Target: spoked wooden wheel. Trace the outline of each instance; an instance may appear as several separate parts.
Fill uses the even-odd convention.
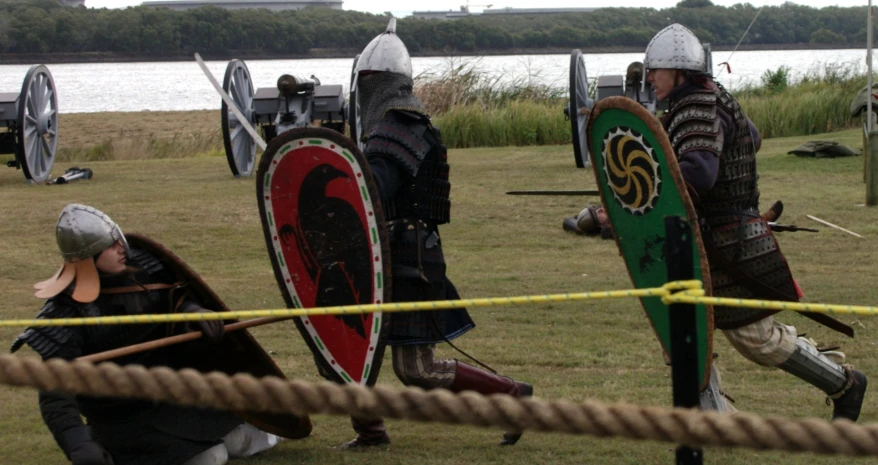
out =
[[[247,131],[224,100],[221,107],[222,129],[224,146],[230,168],[235,177],[249,176],[254,168],[257,143]],[[248,118],[250,124],[254,126],[253,111],[254,88],[249,70],[243,61],[235,59],[228,63],[223,82],[223,89],[233,100],[243,115]]]
[[[52,75],[44,65],[35,65],[29,69],[23,84],[18,105],[17,133],[18,144],[15,156],[27,179],[34,182],[43,182],[48,178],[54,163],[57,147],[58,111],[57,95]]]

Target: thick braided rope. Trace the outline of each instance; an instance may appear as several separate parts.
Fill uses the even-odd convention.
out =
[[[633,406],[621,404],[607,405],[592,401],[580,403],[513,398],[505,395],[482,396],[474,393],[453,394],[444,390],[426,391],[411,388],[399,390],[381,386],[369,389],[360,386],[285,380],[271,377],[257,379],[247,375],[201,374],[193,370],[174,371],[166,368],[121,367],[110,363],[95,365],[83,362],[43,361],[2,354],[0,358],[0,383],[77,394],[135,398],[236,411],[270,411],[275,413],[369,415],[408,420],[501,427],[507,430],[529,430],[671,442],[695,447],[711,445],[849,455],[878,455],[878,425],[861,426],[846,420],[830,423],[814,419],[791,420],[780,418],[765,418],[743,413],[729,415],[691,410]]]

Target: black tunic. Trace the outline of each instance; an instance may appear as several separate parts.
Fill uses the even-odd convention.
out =
[[[40,391],[39,404],[43,419],[66,455],[79,442],[95,440],[109,451],[117,465],[178,465],[221,442],[223,437],[242,422],[232,413],[130,399],[100,398]],[[186,331],[185,325],[156,324],[27,328],[13,346],[13,352],[25,342],[45,359],[54,358],[72,360],[78,357],[151,340]],[[178,298],[171,289],[100,295],[95,302],[87,304],[76,303],[66,292],[47,301],[37,318],[54,318],[161,313],[172,311]],[[192,366],[188,361],[210,356],[210,345],[203,339],[192,342],[119,358],[112,362],[122,365],[136,364],[148,367],[165,366],[176,369]],[[112,276],[101,275],[102,290],[139,284],[174,283],[174,276],[156,257],[134,248],[128,261],[138,269]],[[195,303],[184,299],[181,308]],[[80,418],[85,416],[87,427]]]

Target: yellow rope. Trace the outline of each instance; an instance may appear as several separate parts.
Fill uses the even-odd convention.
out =
[[[242,319],[262,317],[302,317],[386,312],[386,313],[449,309],[467,307],[509,306],[514,305],[599,299],[641,297],[662,297],[670,295],[674,291],[700,288],[702,282],[695,280],[670,282],[660,287],[654,288],[523,296],[433,301],[323,307],[303,309],[283,309],[249,310],[203,313],[180,313],[71,318],[0,320],[0,327],[36,327],[61,326],[104,325],[177,322],[213,320]]]
[[[665,304],[702,304],[729,307],[738,307],[803,312],[864,315],[869,316],[878,315],[878,307],[868,306],[828,304],[713,297],[705,296],[701,281],[695,280],[669,282],[662,286],[653,288],[538,295],[414,302],[324,307],[314,308],[247,310],[204,313],[178,313],[47,319],[20,319],[0,320],[0,327],[29,327],[107,325],[242,319],[265,317],[303,317],[383,312],[388,313],[439,310],[469,307],[510,306],[514,305],[619,298],[644,297],[660,297]]]
[[[715,297],[704,296],[704,289],[690,289],[667,295],[662,297],[662,302],[669,305],[678,303],[689,304],[703,304],[727,307],[740,307],[773,310],[786,310],[800,312],[866,315],[869,316],[878,315],[878,307],[870,306],[845,305],[762,300]]]

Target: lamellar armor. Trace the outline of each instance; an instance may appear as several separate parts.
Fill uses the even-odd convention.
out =
[[[718,176],[713,188],[693,199],[701,221],[705,245],[709,257],[713,294],[718,297],[759,298],[798,300],[796,289],[789,268],[767,223],[758,213],[759,192],[757,186],[755,149],[747,118],[734,98],[722,88],[712,90],[692,86],[692,90],[673,100],[664,121],[667,132],[678,157],[692,151],[713,152],[719,157]],[[733,329],[759,320],[775,312],[771,311],[721,307],[715,309],[715,325],[721,329]]]

